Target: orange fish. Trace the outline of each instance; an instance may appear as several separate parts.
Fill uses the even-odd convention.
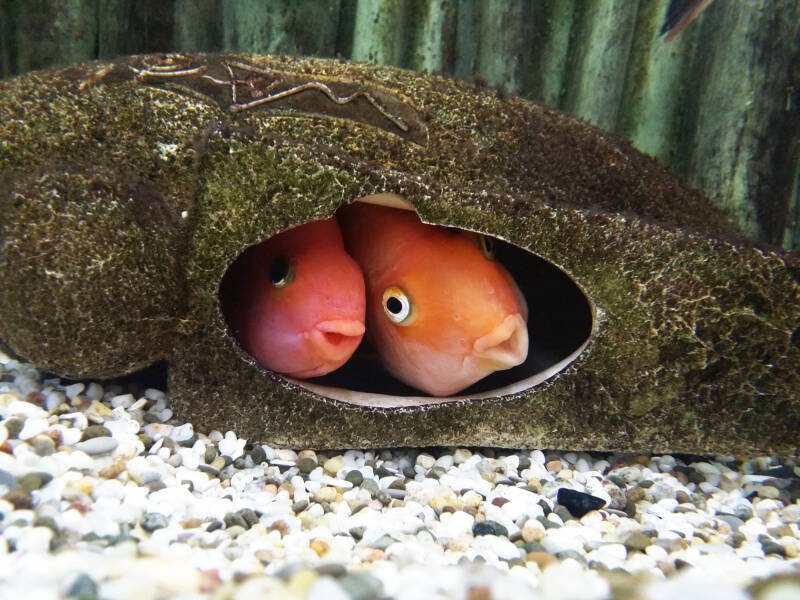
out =
[[[338,368],[348,360],[362,340],[365,328],[365,283],[359,266],[344,250],[341,232],[335,220],[330,218],[289,229],[245,251],[232,265],[223,284],[223,305],[231,327],[243,348],[265,368],[295,378],[302,379],[324,375]]]
[[[431,395],[442,396],[454,394],[495,371],[515,367],[526,359],[528,348],[527,305],[513,278],[492,256],[487,238],[477,234],[423,223],[414,211],[375,204],[405,205],[404,199],[390,194],[382,194],[344,207],[337,212],[348,251],[361,266],[367,286],[367,335],[376,348],[386,369],[398,379]]]

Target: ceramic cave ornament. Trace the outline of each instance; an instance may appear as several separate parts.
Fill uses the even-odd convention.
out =
[[[65,377],[107,378],[130,373],[161,360],[168,364],[170,396],[176,413],[205,429],[233,430],[247,438],[305,447],[356,447],[464,445],[732,453],[797,453],[800,428],[800,260],[797,256],[753,247],[704,198],[622,140],[553,110],[465,83],[388,68],[327,60],[225,55],[153,55],[38,73],[0,82],[0,336],[3,348]],[[486,245],[518,287],[528,311],[512,319],[516,337],[502,348],[520,349],[525,336],[528,353],[456,392],[428,393],[391,375],[370,339],[368,309],[365,340],[340,367],[319,377],[294,378],[263,368],[237,328],[235,272],[240,256],[281,232],[334,217],[354,202],[376,202],[413,209],[421,220]],[[289,263],[264,266],[264,276],[285,282]]]

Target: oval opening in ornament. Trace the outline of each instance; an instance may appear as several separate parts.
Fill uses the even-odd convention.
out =
[[[577,283],[556,265],[530,252],[498,238],[493,238],[495,257],[512,275],[528,303],[529,311],[528,323],[529,349],[526,361],[513,368],[493,373],[455,395],[444,397],[429,396],[397,380],[384,370],[366,337],[350,359],[340,368],[324,376],[302,380],[280,375],[284,379],[324,397],[359,406],[382,408],[411,408],[459,401],[501,397],[531,389],[561,372],[575,360],[586,347],[593,332],[595,317],[594,307]],[[234,340],[235,334],[230,327],[230,303],[227,299],[232,297],[226,272],[220,288],[221,307]]]

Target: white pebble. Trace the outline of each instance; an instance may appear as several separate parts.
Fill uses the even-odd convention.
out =
[[[115,396],[110,399],[110,405],[114,408],[121,407],[126,409],[131,408],[135,400],[133,394],[124,394]]]
[[[112,452],[118,445],[118,441],[109,436],[100,436],[76,443],[74,446],[75,450],[83,452],[89,455],[97,455]]]
[[[21,440],[27,440],[36,436],[44,432],[48,429],[49,425],[47,418],[43,417],[36,417],[34,418],[27,418],[24,422],[24,424],[17,437]]]
[[[65,387],[64,392],[68,398],[73,399],[85,390],[85,384],[78,382]]]
[[[15,399],[13,399],[6,408],[5,417],[9,417],[13,416],[29,418],[47,418],[48,414],[45,410],[31,403]]]

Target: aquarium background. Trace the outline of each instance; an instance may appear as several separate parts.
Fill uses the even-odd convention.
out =
[[[551,105],[630,139],[640,149],[655,156],[710,197],[740,224],[751,239],[792,250],[800,249],[800,3],[795,0],[717,0],[675,40],[667,42],[660,33],[669,0],[165,0],[0,0],[0,76],[8,77],[32,70],[136,53],[187,51],[304,55],[373,62],[471,80]]]

